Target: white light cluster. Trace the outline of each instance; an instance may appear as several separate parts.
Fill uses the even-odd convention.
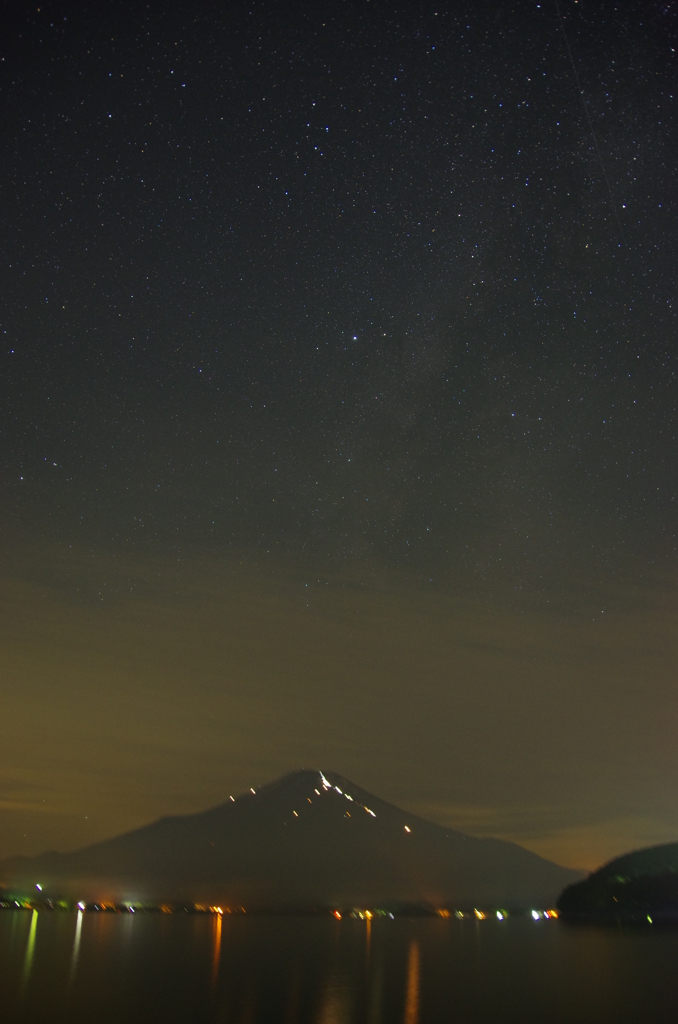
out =
[[[357,803],[361,807],[370,815],[374,818],[376,818],[376,814],[366,806],[361,804],[348,794],[344,792],[337,786],[333,786],[320,770],[318,773],[320,777],[323,788],[326,792],[333,790],[345,797],[348,801]],[[314,791],[320,795],[317,789]]]

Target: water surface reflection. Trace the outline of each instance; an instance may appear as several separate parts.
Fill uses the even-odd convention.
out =
[[[407,978],[407,985],[405,1001],[404,1024],[418,1024],[419,1018],[419,996],[420,974],[420,954],[418,941],[411,940],[409,948]]]
[[[678,931],[622,931],[569,928],[557,922],[537,924],[522,920],[499,923],[433,919],[360,921],[317,918],[230,918],[213,915],[9,912],[0,912],[0,984],[3,1024],[112,1022],[182,1024],[432,1024],[516,1022],[643,1024],[676,1019],[674,969],[678,954]]]
[[[78,909],[73,946],[71,957],[70,973],[69,978],[71,984],[72,984],[76,974],[81,938],[83,915],[82,911]]]
[[[212,961],[212,982],[215,986],[218,980],[221,951],[221,937],[223,922],[222,914],[216,914],[214,922],[214,935]]]
[[[22,989],[27,985],[31,972],[33,963],[38,919],[38,911],[34,909],[32,913],[25,955],[22,978]]]

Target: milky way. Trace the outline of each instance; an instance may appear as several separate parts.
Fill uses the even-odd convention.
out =
[[[0,71],[4,100],[0,386],[1,521],[9,575],[68,600],[105,609],[109,597],[137,594],[155,577],[161,593],[194,593],[193,582],[166,582],[179,565],[240,565],[290,581],[296,591],[335,586],[363,589],[378,579],[453,601],[462,595],[521,611],[537,603],[595,620],[620,604],[631,610],[640,586],[671,593],[675,574],[675,312],[676,222],[676,11],[660,3],[488,3],[391,7],[379,4],[159,6],[51,4],[14,11],[5,34]],[[298,766],[287,751],[270,769]],[[354,761],[333,766],[361,780]]]

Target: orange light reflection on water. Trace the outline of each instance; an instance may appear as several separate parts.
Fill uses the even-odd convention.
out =
[[[418,1024],[419,1018],[420,972],[420,954],[418,941],[413,940],[410,944],[408,958],[407,982],[404,1017],[404,1024]]]
[[[212,982],[215,986],[218,979],[220,961],[223,919],[221,914],[216,914],[214,920],[214,934],[213,945],[212,968]]]

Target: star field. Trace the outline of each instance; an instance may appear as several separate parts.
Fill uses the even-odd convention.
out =
[[[16,26],[16,48],[4,56],[4,91],[11,111],[5,176],[4,359],[7,510],[40,517],[47,496],[55,529],[109,537],[114,544],[180,543],[315,547],[319,558],[368,551],[392,564],[410,561],[448,573],[461,558],[473,574],[508,561],[511,575],[533,576],[582,545],[609,560],[622,544],[673,550],[672,329],[675,196],[672,153],[673,14],[660,6],[564,8],[564,20],[613,194],[608,194],[555,12],[549,4],[416,12],[367,6],[283,12],[265,5],[218,18],[210,7],[189,18],[148,7],[138,20],[115,5],[106,17],[47,5]],[[645,32],[631,31],[642,14]]]
[[[73,571],[65,588],[99,602],[139,587],[135,569],[116,577],[109,559],[167,566],[196,558],[288,574],[298,588],[387,576],[408,587],[521,602],[521,595],[605,613],[612,587],[674,577],[676,564],[676,106],[676,11],[672,4],[610,1],[395,5],[368,3],[197,5],[45,4],[13,9],[1,46],[0,85],[4,101],[0,293],[0,524],[15,577],[62,579],[49,560],[87,551],[99,569]]]

